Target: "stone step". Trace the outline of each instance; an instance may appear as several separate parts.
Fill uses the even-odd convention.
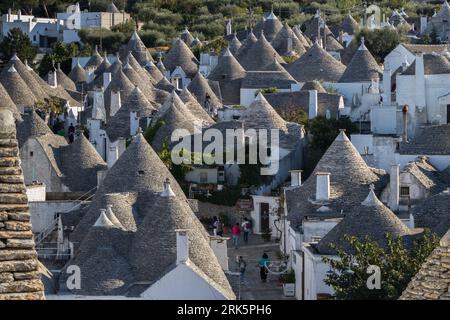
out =
[[[1,157],[0,160],[0,167],[16,167],[20,166],[20,163],[18,157]]]
[[[18,193],[25,194],[26,192],[26,190],[23,184],[6,184],[0,183],[0,193]]]
[[[7,147],[5,148],[0,148],[0,157],[16,157],[18,154],[18,148],[16,147],[9,148]]]
[[[0,167],[0,176],[5,175],[21,175],[22,173],[22,169],[19,167]]]
[[[27,204],[28,202],[27,197],[25,193],[3,193],[5,194],[0,194],[0,203],[3,204]]]
[[[17,147],[18,145],[18,143],[16,139],[0,139],[0,147]]]

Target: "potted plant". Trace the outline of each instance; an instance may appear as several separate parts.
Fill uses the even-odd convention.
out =
[[[292,269],[286,273],[280,276],[280,282],[282,283],[283,287],[283,292],[284,296],[288,297],[292,297],[295,296],[295,273]]]

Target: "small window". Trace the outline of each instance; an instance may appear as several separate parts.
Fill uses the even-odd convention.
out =
[[[145,171],[143,170],[139,170],[138,173],[140,175],[144,175],[145,173]]]
[[[34,153],[33,151],[30,151],[30,157],[33,157]]]
[[[33,35],[33,40],[35,43],[36,39],[36,35]]]
[[[409,197],[410,195],[410,191],[409,187],[401,187],[400,190],[400,196],[403,197]]]

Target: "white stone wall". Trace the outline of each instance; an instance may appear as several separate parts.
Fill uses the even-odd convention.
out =
[[[188,266],[185,264],[179,264],[173,269],[152,285],[145,291],[141,294],[141,298],[155,300],[226,300],[226,297],[215,288],[208,283]]]
[[[30,202],[29,204],[31,220],[33,234],[44,231],[51,223],[54,219],[56,213],[61,213],[66,212],[79,203],[76,201],[38,201],[34,202]]]
[[[70,191],[61,181],[61,180],[54,169],[43,150],[40,144],[37,140],[30,138],[25,143],[20,150],[21,164],[24,175],[25,185],[30,184],[34,181],[38,181],[45,184],[48,192],[61,192]],[[33,154],[31,157],[31,151]]]
[[[322,238],[342,220],[340,219],[329,219],[325,220],[305,220],[302,225],[303,231],[303,242],[312,242],[314,238],[318,238],[316,237]]]
[[[196,183],[218,184],[218,169],[216,168],[199,168],[195,167],[185,175],[185,181]],[[201,181],[201,177],[202,175],[206,175],[207,179],[206,181]]]
[[[45,201],[46,197],[46,188],[45,184],[39,184],[35,185],[27,185],[26,188],[27,197],[29,202],[40,201]]]

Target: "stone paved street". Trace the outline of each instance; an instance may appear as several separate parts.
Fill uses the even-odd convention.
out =
[[[265,251],[271,260],[277,260],[277,253],[279,250],[279,244],[272,242],[263,242],[259,235],[251,235],[249,239],[249,245],[244,245],[241,238],[240,246],[237,250],[233,247],[231,239],[228,242],[229,268],[231,272],[238,272],[238,267],[236,261],[238,256],[241,255],[247,263],[247,268],[242,282],[240,288],[241,300],[293,300],[294,298],[284,296],[281,283],[280,284],[278,275],[268,274],[267,283],[261,283],[258,264],[258,260]],[[239,296],[239,276],[233,276],[227,275],[237,296]]]

